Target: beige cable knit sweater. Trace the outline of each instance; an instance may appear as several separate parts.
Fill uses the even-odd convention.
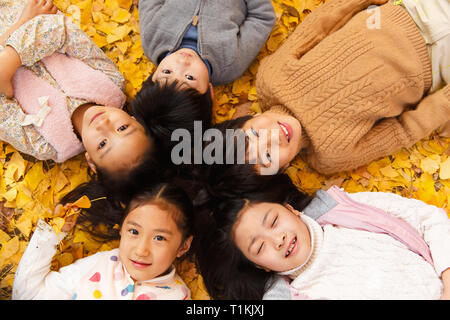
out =
[[[301,153],[309,164],[319,172],[327,174],[356,168],[380,157],[391,154],[401,148],[410,146],[450,120],[450,89],[449,85],[429,96],[425,96],[431,85],[431,65],[424,39],[410,16],[402,7],[387,4],[380,7],[380,29],[369,29],[367,23],[370,16],[365,10],[372,2],[368,0],[329,0],[314,11],[301,23],[280,48],[262,61],[257,74],[256,86],[261,106],[264,111],[289,113],[297,118],[302,126]]]

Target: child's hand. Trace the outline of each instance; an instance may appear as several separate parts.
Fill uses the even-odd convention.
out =
[[[29,0],[27,4],[24,8],[19,19],[19,24],[23,24],[37,16],[41,14],[56,14],[57,10],[58,10],[56,6],[54,5],[52,0]]]
[[[444,287],[442,297],[441,295],[441,300],[450,300],[450,268],[448,268],[443,272],[442,272],[441,276]]]
[[[78,213],[77,214],[78,208],[76,207],[71,205],[67,205],[63,206],[59,203],[55,208],[55,213],[57,216],[59,212],[68,210],[71,207],[75,212],[75,214],[72,214],[65,218],[65,222],[61,229],[62,232],[69,232],[73,229],[76,224]]]

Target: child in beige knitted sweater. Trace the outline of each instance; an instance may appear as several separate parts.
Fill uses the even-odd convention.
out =
[[[393,153],[403,147],[408,147],[450,122],[450,96],[448,60],[450,56],[450,5],[448,1],[403,1],[403,5],[395,5],[382,0],[329,0],[314,11],[302,22],[278,50],[263,60],[257,74],[256,86],[259,100],[263,113],[250,118],[240,118],[230,121],[240,121],[241,127],[249,133],[249,147],[257,151],[248,155],[249,160],[254,160],[259,168],[273,165],[275,157],[279,160],[273,174],[287,167],[292,159],[300,153],[311,167],[324,174],[354,169],[376,159]],[[275,140],[262,141],[261,131],[279,130]],[[270,153],[274,145],[278,145],[278,155]],[[237,126],[231,122],[222,126]]]

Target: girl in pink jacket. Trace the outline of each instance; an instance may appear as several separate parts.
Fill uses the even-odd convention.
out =
[[[0,59],[1,76],[0,83],[1,100],[0,139],[9,143],[18,150],[31,155],[40,160],[53,160],[57,162],[63,162],[85,150],[88,163],[95,172],[97,168],[113,171],[133,166],[150,146],[150,139],[146,134],[144,126],[123,110],[126,98],[122,90],[124,86],[124,79],[110,59],[67,17],[61,14],[56,14],[56,8],[51,0],[28,0],[15,2],[2,9],[0,15],[1,24]]]

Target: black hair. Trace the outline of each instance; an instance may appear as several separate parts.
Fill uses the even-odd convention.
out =
[[[135,195],[125,208],[122,222],[131,211],[140,206],[151,203],[157,205],[162,209],[170,211],[172,217],[180,231],[182,232],[182,239],[183,241],[193,234],[193,216],[194,214],[192,202],[186,193],[183,189],[171,183],[162,182],[150,187]]]
[[[161,150],[168,156],[176,142],[171,141],[172,133],[177,129],[186,129],[193,137],[194,131],[194,126],[196,121],[201,123],[202,129],[207,129],[211,126],[212,116],[212,107],[213,103],[210,88],[205,94],[201,94],[196,90],[189,87],[182,87],[179,82],[175,81],[169,82],[152,81],[151,76],[143,83],[142,87],[131,102],[131,111],[137,120],[145,124],[154,140]]]
[[[97,199],[90,208],[84,210],[84,214],[78,220],[90,225],[89,231],[94,235],[104,238],[113,238],[118,236],[114,230],[107,234],[94,231],[101,224],[105,224],[110,227],[121,222],[123,215],[123,207],[137,194],[148,186],[165,180],[176,172],[170,161],[170,155],[172,146],[171,135],[174,130],[181,128],[188,130],[192,135],[194,131],[194,121],[201,121],[203,129],[211,127],[212,107],[212,99],[210,91],[203,95],[194,89],[188,88],[181,88],[176,81],[169,83],[153,82],[150,76],[143,84],[141,89],[130,102],[130,114],[145,128],[146,134],[151,142],[150,146],[138,161],[125,170],[107,170],[97,166],[97,174],[92,174],[89,182],[81,184],[61,199],[62,204],[73,202],[85,194],[91,199]]]
[[[266,188],[252,193],[250,198],[236,197],[225,199],[216,205],[209,218],[209,226],[205,231],[199,246],[196,250],[197,265],[209,293],[213,299],[256,300],[261,300],[265,292],[271,284],[273,272],[268,272],[256,267],[254,263],[248,260],[237,247],[233,240],[232,230],[237,220],[238,215],[247,203],[269,202],[283,204],[289,204],[297,210],[302,210],[311,201],[311,197],[299,191],[287,176],[283,174],[272,176],[272,184]]]

